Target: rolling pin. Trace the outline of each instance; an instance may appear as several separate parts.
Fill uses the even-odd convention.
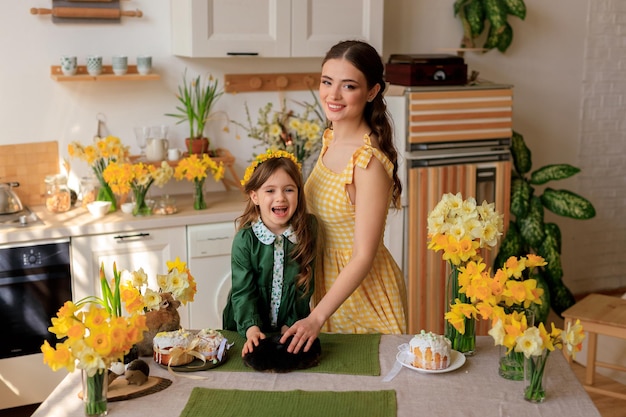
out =
[[[133,11],[122,11],[118,9],[96,8],[62,7],[56,7],[51,9],[45,8],[31,8],[30,11],[33,15],[50,15],[61,18],[91,18],[114,19],[118,19],[122,16],[133,17],[142,17],[143,13],[139,10]]]

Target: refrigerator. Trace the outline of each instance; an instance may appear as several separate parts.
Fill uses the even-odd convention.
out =
[[[408,294],[408,333],[418,333],[422,330],[443,334],[444,330],[446,267],[440,252],[428,251],[427,216],[444,194],[461,192],[464,199],[473,196],[479,204],[484,200],[495,203],[496,210],[504,215],[504,224],[507,225],[510,201],[511,164],[509,148],[512,134],[513,87],[507,84],[482,83],[478,85],[464,86],[409,87],[390,85],[386,93],[388,110],[394,124],[394,136],[399,154],[399,173],[403,186],[401,214],[389,218],[385,238],[387,242],[394,242],[398,246],[390,250],[404,271]],[[490,266],[497,249],[483,253],[484,259]],[[486,334],[488,323],[479,321],[477,334]]]

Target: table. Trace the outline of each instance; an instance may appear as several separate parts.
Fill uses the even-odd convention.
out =
[[[595,378],[595,367],[599,366],[616,370],[626,372],[626,367],[596,360],[597,342],[597,335],[600,334],[612,337],[626,339],[626,300],[616,297],[599,294],[591,294],[562,313],[565,320],[565,327],[579,319],[584,331],[588,332],[588,341],[585,382],[584,388],[588,391],[626,400],[626,394],[605,389],[594,386]],[[570,363],[571,358],[567,358]]]
[[[170,375],[166,370],[152,363],[151,374],[173,380],[173,385],[160,392],[131,400],[109,403],[109,416],[144,417],[149,413],[150,417],[178,417],[184,407],[194,386],[210,388],[234,388],[248,390],[280,390],[375,391],[392,389],[396,391],[398,407],[397,417],[412,417],[427,409],[428,416],[472,416],[481,417],[500,416],[531,417],[564,415],[571,417],[600,417],[599,412],[575,376],[564,356],[555,352],[551,355],[546,369],[545,382],[548,397],[543,404],[529,403],[523,399],[524,382],[506,380],[498,376],[499,347],[493,345],[493,339],[488,336],[477,336],[477,353],[468,359],[461,368],[452,372],[437,374],[423,374],[404,367],[390,383],[382,381],[394,364],[399,345],[410,340],[410,335],[383,335],[380,344],[381,376],[362,376],[296,372],[285,374],[272,374],[253,372],[221,372],[218,368],[194,374],[208,376],[207,380],[194,380]],[[33,417],[80,417],[84,416],[82,402],[76,395],[80,390],[80,371],[68,375],[34,413]]]

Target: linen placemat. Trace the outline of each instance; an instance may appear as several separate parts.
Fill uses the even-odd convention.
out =
[[[223,417],[278,417],[282,416],[297,417],[343,417],[348,416],[371,417],[395,417],[397,413],[396,393],[392,390],[374,391],[343,391],[345,392],[295,390],[291,391],[261,391],[239,390],[213,389],[194,387],[180,417],[204,417],[212,415]]]
[[[308,369],[295,371],[296,372],[308,372],[376,376],[380,375],[379,347],[381,334],[339,334],[319,333],[322,352],[319,365]],[[245,366],[241,357],[241,351],[245,342],[244,338],[234,331],[220,330],[229,343],[234,343],[228,352],[228,359],[221,365],[211,371],[254,371]]]

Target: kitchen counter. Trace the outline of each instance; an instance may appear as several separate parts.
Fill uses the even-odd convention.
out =
[[[233,221],[243,212],[245,205],[245,196],[239,190],[232,191],[212,192],[206,194],[207,209],[201,210],[193,210],[193,195],[173,195],[176,201],[178,212],[171,215],[134,216],[130,214],[126,214],[118,210],[99,219],[93,218],[86,208],[76,207],[65,213],[50,213],[43,205],[28,207],[39,216],[43,223],[26,227],[0,228],[0,245],[19,243],[70,237],[129,231],[211,223]]]

